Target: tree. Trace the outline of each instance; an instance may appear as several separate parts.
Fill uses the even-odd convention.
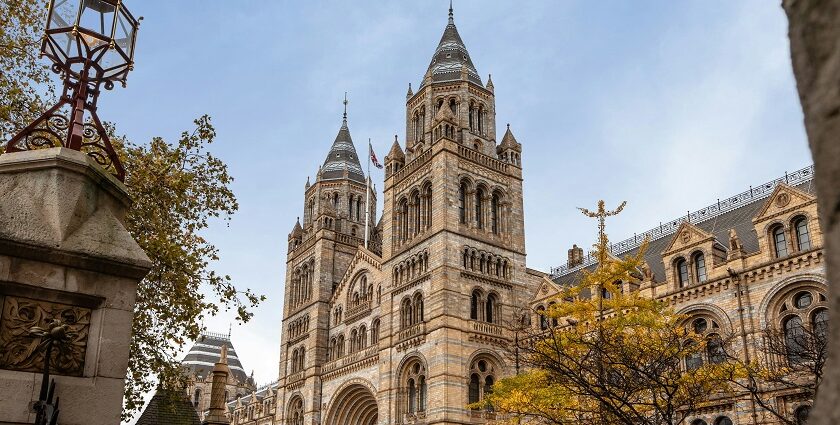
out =
[[[676,314],[664,303],[639,296],[637,291],[627,290],[637,280],[647,243],[643,244],[638,254],[619,260],[608,253],[609,244],[604,229],[605,217],[619,213],[624,204],[616,211],[607,213],[601,200],[597,213],[583,210],[588,216],[599,218],[599,238],[595,249],[599,262],[593,271],[584,271],[577,285],[565,288],[548,310],[541,312],[540,325],[519,327],[515,354],[526,368],[525,372],[498,382],[483,403],[506,415],[514,423],[589,424],[679,424],[700,404],[727,393],[729,377],[737,375],[729,365],[711,362],[704,364],[695,361],[709,346],[704,338],[685,326],[686,317]]]
[[[48,66],[44,62],[39,60],[40,41],[46,14],[46,1],[22,0],[0,0],[0,76],[0,145],[4,146],[14,133],[30,122],[43,110],[43,105],[54,98],[52,82]]]
[[[138,288],[133,326],[128,375],[126,380],[123,416],[127,420],[142,407],[142,395],[154,388],[156,378],[168,389],[178,389],[184,379],[178,360],[173,357],[187,342],[197,338],[203,329],[203,319],[219,312],[220,308],[236,310],[238,321],[247,322],[252,316],[250,310],[265,298],[247,290],[238,290],[229,277],[215,273],[212,269],[213,262],[219,259],[219,250],[201,235],[213,219],[228,220],[239,207],[230,186],[233,180],[225,163],[208,152],[208,147],[215,139],[216,134],[208,115],[194,121],[194,129],[183,133],[174,144],[157,137],[147,144],[133,144],[125,136],[117,137],[114,125],[106,125],[126,171],[125,185],[134,202],[126,217],[126,227],[153,262],[153,268]],[[45,2],[38,0],[0,0],[0,124],[0,154],[7,140],[44,110],[43,106],[54,98],[49,69],[37,56],[45,18]]]
[[[211,220],[219,218],[226,220],[238,209],[238,202],[229,187],[233,179],[228,173],[226,164],[207,151],[207,146],[215,140],[216,134],[208,115],[195,120],[195,130],[182,133],[177,143],[171,144],[160,138],[155,138],[147,145],[132,144],[123,137],[112,137],[127,171],[126,185],[134,203],[126,218],[128,229],[153,262],[153,269],[139,285],[133,325],[131,354],[126,384],[124,417],[128,418],[142,407],[142,394],[153,389],[155,374],[167,389],[177,389],[184,383],[180,363],[173,357],[187,341],[196,339],[203,329],[202,322],[206,316],[216,314],[220,308],[236,308],[238,321],[246,322],[253,316],[249,309],[266,298],[248,290],[238,291],[229,276],[216,274],[211,268],[211,263],[219,259],[218,249],[200,235]],[[209,290],[211,297],[206,297],[201,290]]]
[[[769,326],[762,331],[762,349],[754,360],[747,360],[735,353],[727,353],[730,362],[738,365],[737,370],[743,372],[729,379],[733,387],[748,394],[757,405],[781,423],[789,425],[802,425],[810,410],[801,411],[798,415],[791,415],[784,407],[775,401],[777,394],[794,395],[813,401],[816,397],[823,378],[828,347],[826,315],[822,320],[807,324],[802,324],[783,330]]]

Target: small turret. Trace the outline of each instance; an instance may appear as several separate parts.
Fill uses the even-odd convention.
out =
[[[510,128],[510,124],[507,124],[507,129],[500,144],[497,148],[497,153],[500,160],[507,162],[518,167],[521,167],[521,155],[522,149],[521,145],[514,136]]]
[[[406,97],[406,99],[410,99],[414,94],[412,88],[411,83],[409,83],[408,89]]]
[[[227,345],[223,345],[219,362],[215,363],[212,376],[211,399],[209,413],[202,425],[227,425],[230,423],[226,415],[226,410],[225,389],[230,370],[227,363]]]
[[[494,92],[494,85],[492,81],[492,75],[490,74],[488,74],[488,78],[487,82],[486,87],[490,92]]]
[[[406,157],[399,143],[397,134],[395,135],[393,144],[390,151],[385,157],[385,170],[386,178],[398,171],[405,165]]]

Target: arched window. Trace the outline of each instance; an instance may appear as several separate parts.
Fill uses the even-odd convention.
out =
[[[461,182],[459,186],[459,190],[458,194],[459,200],[459,219],[461,223],[466,223],[466,191],[467,193],[466,183]]]
[[[807,424],[810,415],[811,407],[812,406],[804,405],[797,408],[794,413],[794,420],[797,425],[803,425]]]
[[[401,391],[405,398],[400,404],[400,411],[412,414],[425,411],[427,402],[427,391],[426,370],[419,360],[415,359],[407,364],[403,371],[401,379],[403,391]]]
[[[828,327],[828,309],[820,309],[815,311],[812,318],[812,324],[815,336],[820,339],[821,344],[822,342],[823,344],[827,337]]]
[[[482,229],[483,227],[483,206],[484,190],[481,188],[477,188],[475,196],[475,214],[476,224],[477,228]]]
[[[803,344],[804,333],[805,334],[802,321],[799,316],[790,316],[783,321],[783,326],[786,349],[787,349],[787,356],[790,363],[797,364],[802,361],[802,355],[805,348]]]
[[[412,307],[410,298],[405,298],[401,304],[401,326],[403,329],[407,328],[412,325]]]
[[[499,233],[499,195],[494,193],[491,199],[491,227],[492,233],[497,234]]]
[[[415,191],[412,195],[411,201],[413,224],[412,235],[416,235],[420,230],[421,210],[421,205],[419,192]]]
[[[449,100],[449,106],[452,113],[454,115],[457,117],[457,104],[455,99],[453,98]]]
[[[688,267],[686,260],[681,257],[676,263],[676,270],[678,282],[680,288],[687,286],[688,282],[689,282]]]
[[[424,304],[422,294],[419,293],[414,296],[413,304],[414,302],[414,316],[415,314],[414,320],[412,324],[420,323],[424,321]]]
[[[726,359],[726,355],[722,339],[718,334],[710,334],[707,338],[707,343],[706,347],[707,357],[710,363],[714,363],[715,364],[724,362]]]
[[[772,230],[773,241],[776,258],[780,258],[784,257],[788,255],[788,251],[785,232],[783,226],[779,225]]]
[[[333,205],[336,209],[338,207],[339,195],[336,191],[333,196]]]
[[[291,425],[303,425],[304,421],[303,400],[299,397],[297,397],[290,402],[289,415]]]
[[[484,111],[483,107],[480,106],[478,109],[478,114],[477,118],[478,126],[478,132],[482,134],[484,133]]]
[[[361,197],[359,197],[356,202],[356,220],[359,221],[361,220],[361,216],[362,204]]]
[[[470,379],[468,400],[469,404],[476,403],[480,401],[480,378],[478,374],[471,374]]]
[[[721,416],[715,420],[714,425],[733,425],[732,421],[729,417],[725,416]]]
[[[704,253],[696,253],[693,258],[695,271],[695,275],[699,284],[707,280],[707,274]]]
[[[496,369],[493,363],[488,359],[483,357],[473,361],[470,368],[470,380],[468,390],[468,402],[471,404],[477,403],[483,400],[492,393],[492,386],[495,382],[496,378]],[[493,407],[488,403],[485,407],[486,410],[491,411]],[[474,406],[473,409],[478,410]]]
[[[498,296],[492,293],[487,296],[486,306],[485,321],[489,323],[495,323],[499,321],[499,319],[496,314],[498,309]]]
[[[370,342],[372,346],[374,346],[378,345],[379,341],[380,323],[380,319],[377,319],[372,322],[371,329],[371,340]]]
[[[478,320],[481,301],[482,297],[480,291],[476,289],[472,292],[471,296],[470,313],[470,318],[473,320]]]
[[[194,394],[194,401],[193,403],[195,407],[198,407],[200,402],[201,396],[201,390],[200,388],[196,388]]]
[[[690,423],[692,424],[690,425],[707,425],[707,424],[704,420],[700,419],[696,419]]]
[[[692,349],[695,345],[694,341],[690,340],[685,343],[686,351],[688,352],[685,357],[685,366],[687,370],[693,370],[697,369],[703,365],[703,357],[702,353]]]
[[[811,249],[811,244],[810,235],[808,227],[808,223],[805,217],[800,217],[794,220],[794,226],[796,237],[797,247],[798,251],[805,251]]]
[[[354,216],[354,205],[355,207],[354,195],[350,194],[352,195],[349,195],[348,204],[348,217],[351,221],[352,220]]]
[[[424,220],[424,228],[431,228],[432,224],[432,188],[430,183],[424,189],[423,196],[424,208],[423,206]]]
[[[546,315],[545,307],[539,305],[536,309],[537,315],[538,313],[539,319],[540,329],[543,330],[547,330],[548,328],[548,321]]]
[[[291,371],[292,373],[296,373],[298,371],[297,368],[299,356],[298,349],[294,349],[292,354],[291,367]]]

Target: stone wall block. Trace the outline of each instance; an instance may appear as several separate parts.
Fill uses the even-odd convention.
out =
[[[104,325],[99,336],[99,344],[97,368],[97,375],[106,377],[121,378],[126,375],[130,345],[130,334],[124,331],[131,328],[133,317],[133,312],[124,310],[110,309],[102,309],[102,319]]]
[[[38,392],[40,389],[40,381],[37,381],[38,376],[32,373],[22,372],[12,372],[8,377],[4,377],[5,382],[0,387],[0,400],[3,400],[2,406],[4,410],[0,423],[7,423],[2,421],[8,421],[12,423],[32,423],[36,417],[29,409],[32,400],[38,398]]]

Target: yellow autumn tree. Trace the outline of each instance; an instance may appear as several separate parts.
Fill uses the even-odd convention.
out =
[[[525,325],[517,330],[516,356],[524,372],[496,383],[491,394],[473,409],[494,409],[503,422],[518,424],[648,424],[652,425],[679,424],[695,409],[711,399],[728,396],[731,380],[737,373],[720,352],[720,363],[692,361],[707,351],[707,341],[685,325],[686,317],[674,313],[665,303],[639,296],[637,291],[627,290],[639,280],[646,241],[637,254],[620,259],[610,255],[605,230],[605,218],[620,212],[624,203],[616,211],[606,211],[601,200],[596,211],[581,210],[587,215],[599,220],[599,237],[594,249],[598,262],[594,269],[582,271],[577,284],[565,288],[537,325]]]

